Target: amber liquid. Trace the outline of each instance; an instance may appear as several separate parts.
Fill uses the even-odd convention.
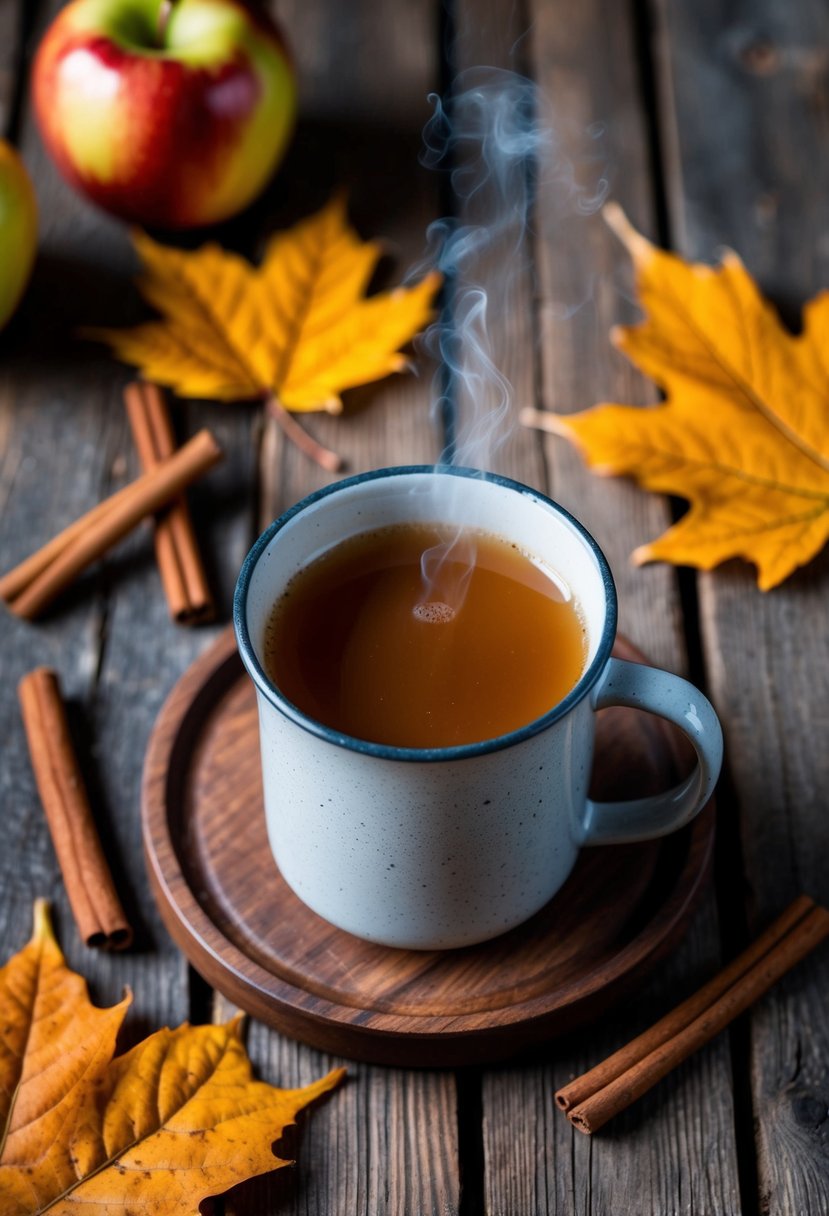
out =
[[[464,546],[450,545],[447,533],[433,525],[396,525],[344,541],[298,573],[275,605],[266,630],[264,663],[271,679],[291,702],[316,720],[356,738],[404,747],[443,747],[486,740],[522,727],[550,710],[575,686],[585,667],[586,637],[577,604],[556,575],[505,540],[486,534],[466,534],[474,544],[474,564],[470,567]],[[424,584],[421,558],[430,550],[429,578]]]

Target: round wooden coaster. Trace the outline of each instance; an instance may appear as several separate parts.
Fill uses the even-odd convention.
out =
[[[715,824],[712,804],[686,829],[658,842],[584,850],[573,874],[557,896],[532,920],[489,943],[449,952],[400,951],[367,943],[329,925],[305,906],[283,881],[268,847],[262,802],[255,695],[228,630],[181,678],[161,711],[148,745],[142,797],[143,834],[151,883],[167,927],[189,960],[208,982],[248,1012],[290,1036],[336,1054],[388,1064],[442,1066],[502,1058],[597,1015],[674,947],[688,922],[709,867]],[[652,716],[625,709],[609,709],[598,715],[593,795],[601,798],[622,797],[664,790],[687,761],[671,728]],[[642,658],[621,638],[613,652],[625,658]]]

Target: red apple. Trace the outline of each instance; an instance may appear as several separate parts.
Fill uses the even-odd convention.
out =
[[[293,125],[297,98],[293,68],[279,32],[267,15],[246,0],[73,0],[56,16],[37,50],[33,78],[36,112],[45,142],[64,177],[102,207],[128,221],[150,226],[184,228],[217,222],[241,210],[261,191],[280,159]]]
[[[26,170],[21,159],[9,144],[0,139],[0,328],[2,328],[14,311],[27,283],[35,256],[37,233],[37,209],[34,192]]]

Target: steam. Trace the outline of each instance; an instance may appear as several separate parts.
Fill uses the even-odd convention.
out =
[[[479,67],[461,74],[446,101],[432,94],[434,113],[424,129],[422,163],[429,168],[447,171],[459,215],[435,221],[427,230],[428,262],[441,270],[446,284],[444,313],[425,335],[426,348],[438,359],[439,369],[433,389],[433,409],[439,417],[457,420],[457,429],[450,427],[442,462],[484,469],[491,467],[497,448],[507,435],[512,388],[492,359],[488,328],[511,295],[528,257],[527,230],[536,176],[550,171],[551,129],[538,115],[539,92],[533,82],[512,72]]]
[[[443,312],[421,340],[438,365],[433,387],[433,418],[444,425],[448,440],[440,461],[481,470],[491,469],[514,424],[511,385],[494,361],[489,335],[493,329],[503,331],[533,262],[532,208],[538,190],[554,189],[557,208],[568,214],[591,214],[602,205],[608,188],[602,176],[591,190],[578,185],[571,162],[561,152],[547,98],[532,81],[511,71],[477,67],[460,74],[446,99],[431,95],[434,112],[424,130],[423,165],[448,174],[457,214],[437,221],[428,228],[425,264],[441,269],[445,283]],[[475,560],[475,534],[466,530],[425,552],[422,559],[423,593],[418,615],[435,623],[451,619],[462,603]]]

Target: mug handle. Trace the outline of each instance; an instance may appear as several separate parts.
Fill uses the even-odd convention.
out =
[[[701,692],[686,680],[659,669],[612,657],[593,693],[594,710],[615,705],[632,707],[656,714],[679,727],[691,743],[696,753],[696,764],[690,775],[665,793],[615,802],[587,801],[581,843],[588,846],[640,841],[666,835],[686,825],[708,802],[720,772],[723,744],[721,727],[713,707]]]

